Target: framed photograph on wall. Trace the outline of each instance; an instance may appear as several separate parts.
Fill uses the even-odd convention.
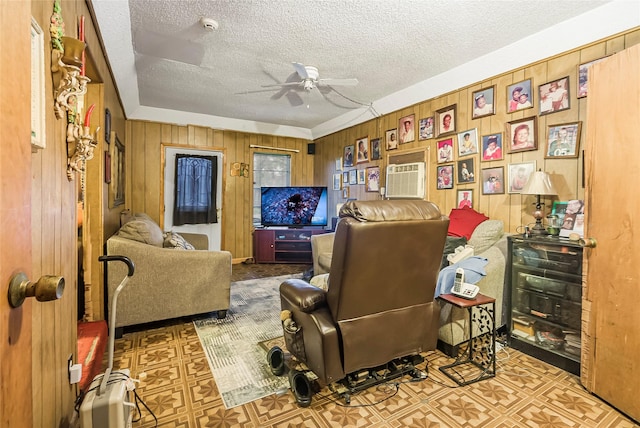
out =
[[[343,199],[348,199],[350,195],[349,187],[348,186],[344,186],[342,190],[342,193]]]
[[[566,110],[570,108],[569,76],[549,82],[539,86],[539,115],[544,115],[561,111]]]
[[[494,94],[495,90],[495,86],[491,86],[472,93],[472,118],[475,119],[495,114]]]
[[[467,208],[473,208],[473,189],[463,189],[457,191],[457,205],[456,205],[458,209]]]
[[[377,166],[374,167],[370,167],[366,168],[366,192],[380,192],[380,168]]]
[[[411,142],[415,140],[415,115],[411,114],[403,117],[399,119],[399,123],[398,127],[399,133],[399,138],[400,144],[403,144]]]
[[[349,183],[349,173],[348,171],[344,171],[342,174],[342,181],[343,185],[345,185]]]
[[[371,140],[371,160],[377,160],[381,159],[381,155],[382,149],[381,144],[381,140],[380,138],[376,138]]]
[[[424,140],[429,139],[434,137],[434,116],[430,117],[419,119],[419,140]]]
[[[348,172],[349,174],[349,179],[348,183],[351,185],[355,185],[358,184],[357,171],[356,169],[353,169]]]
[[[493,133],[495,134],[486,135],[482,137],[482,161],[503,160],[503,146],[502,133]]]
[[[342,174],[340,173],[336,173],[334,174],[333,175],[333,190],[341,190],[341,182]]]
[[[364,163],[369,162],[369,140],[368,136],[365,136],[356,140],[357,159],[356,163]]]
[[[366,182],[366,170],[364,169],[360,169],[358,170],[357,171],[357,184],[365,184]]]
[[[599,62],[607,58],[607,57],[597,59],[579,65],[578,68],[577,91],[577,98],[582,98],[588,96],[588,71],[590,67]]]
[[[386,131],[386,150],[394,150],[398,148],[398,146],[397,129],[391,129]]]
[[[507,86],[507,112],[510,113],[521,110],[531,108],[533,107],[532,79],[529,79]]]
[[[534,172],[536,168],[536,160],[532,161],[519,163],[512,163],[508,165],[508,173],[509,193],[521,193],[524,186],[527,182],[529,178],[530,174]]]
[[[125,204],[125,164],[125,146],[120,140],[115,131],[112,131],[111,139],[114,143],[111,147],[111,181],[109,185],[109,207],[112,208]]]
[[[548,126],[546,150],[545,153],[545,158],[577,158],[579,154],[579,148],[581,125],[581,121],[576,122]]]
[[[506,129],[508,153],[512,153],[535,150],[538,148],[537,137],[537,117],[533,116],[509,122],[506,125]]]
[[[474,128],[469,130],[458,133],[457,137],[458,141],[458,157],[466,156],[478,153],[478,144],[477,129]]]
[[[504,167],[495,167],[482,169],[483,194],[504,194]]]
[[[452,189],[454,182],[453,176],[454,172],[454,166],[452,165],[437,166],[437,190]]]
[[[335,163],[335,170],[337,171],[341,171],[342,169],[342,157],[338,157],[340,158],[336,158]]]
[[[111,125],[111,115],[110,111],[107,107],[105,110],[105,125],[104,123],[105,131],[105,142],[110,145]]]
[[[449,139],[438,141],[437,145],[438,149],[438,155],[437,162],[440,163],[450,162],[453,161],[453,138],[449,138]]]
[[[454,133],[456,132],[456,115],[457,104],[452,105],[436,111],[434,117],[435,124],[436,128],[436,137],[438,137]]]
[[[457,165],[458,172],[457,177],[457,183],[459,184],[470,183],[475,182],[475,173],[474,158],[470,158],[466,159],[458,160]]]
[[[354,145],[349,145],[344,148],[343,161],[343,166],[344,168],[351,167],[354,165]]]

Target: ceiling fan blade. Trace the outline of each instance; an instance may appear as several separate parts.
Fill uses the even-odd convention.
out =
[[[291,105],[295,107],[298,106],[302,105],[304,102],[302,98],[294,91],[288,91],[287,90],[286,97]]]
[[[291,82],[289,83],[285,83],[266,85],[261,85],[261,87],[266,88],[274,88],[278,87],[287,88],[291,88],[296,87],[301,85],[301,82]]]
[[[337,86],[354,86],[358,84],[358,79],[354,78],[340,79],[327,78],[325,79],[320,79],[319,78],[318,83],[322,85]]]
[[[310,78],[307,71],[306,67],[302,64],[300,63],[294,62],[292,63],[297,73],[302,79],[306,79]]]

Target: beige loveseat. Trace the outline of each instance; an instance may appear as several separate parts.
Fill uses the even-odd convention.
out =
[[[496,220],[487,220],[480,223],[473,232],[467,244],[474,247],[475,256],[486,258],[488,262],[484,268],[486,275],[477,283],[481,293],[496,299],[495,327],[500,327],[505,321],[504,316],[505,312],[504,301],[505,273],[507,254],[507,236],[504,232],[504,225],[502,221]],[[468,340],[468,311],[457,308],[452,308],[444,303],[440,315],[440,322],[438,348],[451,356],[458,352],[458,345]],[[330,268],[334,233],[312,235],[311,239],[314,273],[311,283],[322,288],[326,287],[326,275]],[[387,250],[381,248],[382,252]]]
[[[232,260],[231,253],[227,251],[209,251],[207,235],[164,233],[151,218],[143,214],[136,214],[114,235],[107,240],[106,251],[108,255],[121,255],[130,258],[135,266],[135,272],[118,297],[115,328],[216,311],[219,319],[225,317],[230,304],[230,289]],[[108,286],[109,310],[111,310],[112,297],[116,287],[120,284],[127,272],[127,266],[121,262],[113,261],[108,263]]]

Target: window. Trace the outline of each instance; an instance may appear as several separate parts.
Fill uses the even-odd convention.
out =
[[[253,162],[254,167],[253,172],[254,181],[253,186],[253,224],[261,224],[261,187],[272,186],[290,186],[290,167],[291,159],[290,155],[254,153]]]
[[[217,181],[217,156],[203,156],[176,154],[175,201],[173,220],[174,225],[212,223],[217,223],[216,195]]]

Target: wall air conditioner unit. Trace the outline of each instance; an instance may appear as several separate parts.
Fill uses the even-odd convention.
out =
[[[402,198],[412,198],[425,199],[426,177],[425,171],[426,167],[424,162],[414,162],[416,163],[394,164],[388,165],[386,171],[386,183],[385,196],[388,198],[393,198],[397,199]]]

